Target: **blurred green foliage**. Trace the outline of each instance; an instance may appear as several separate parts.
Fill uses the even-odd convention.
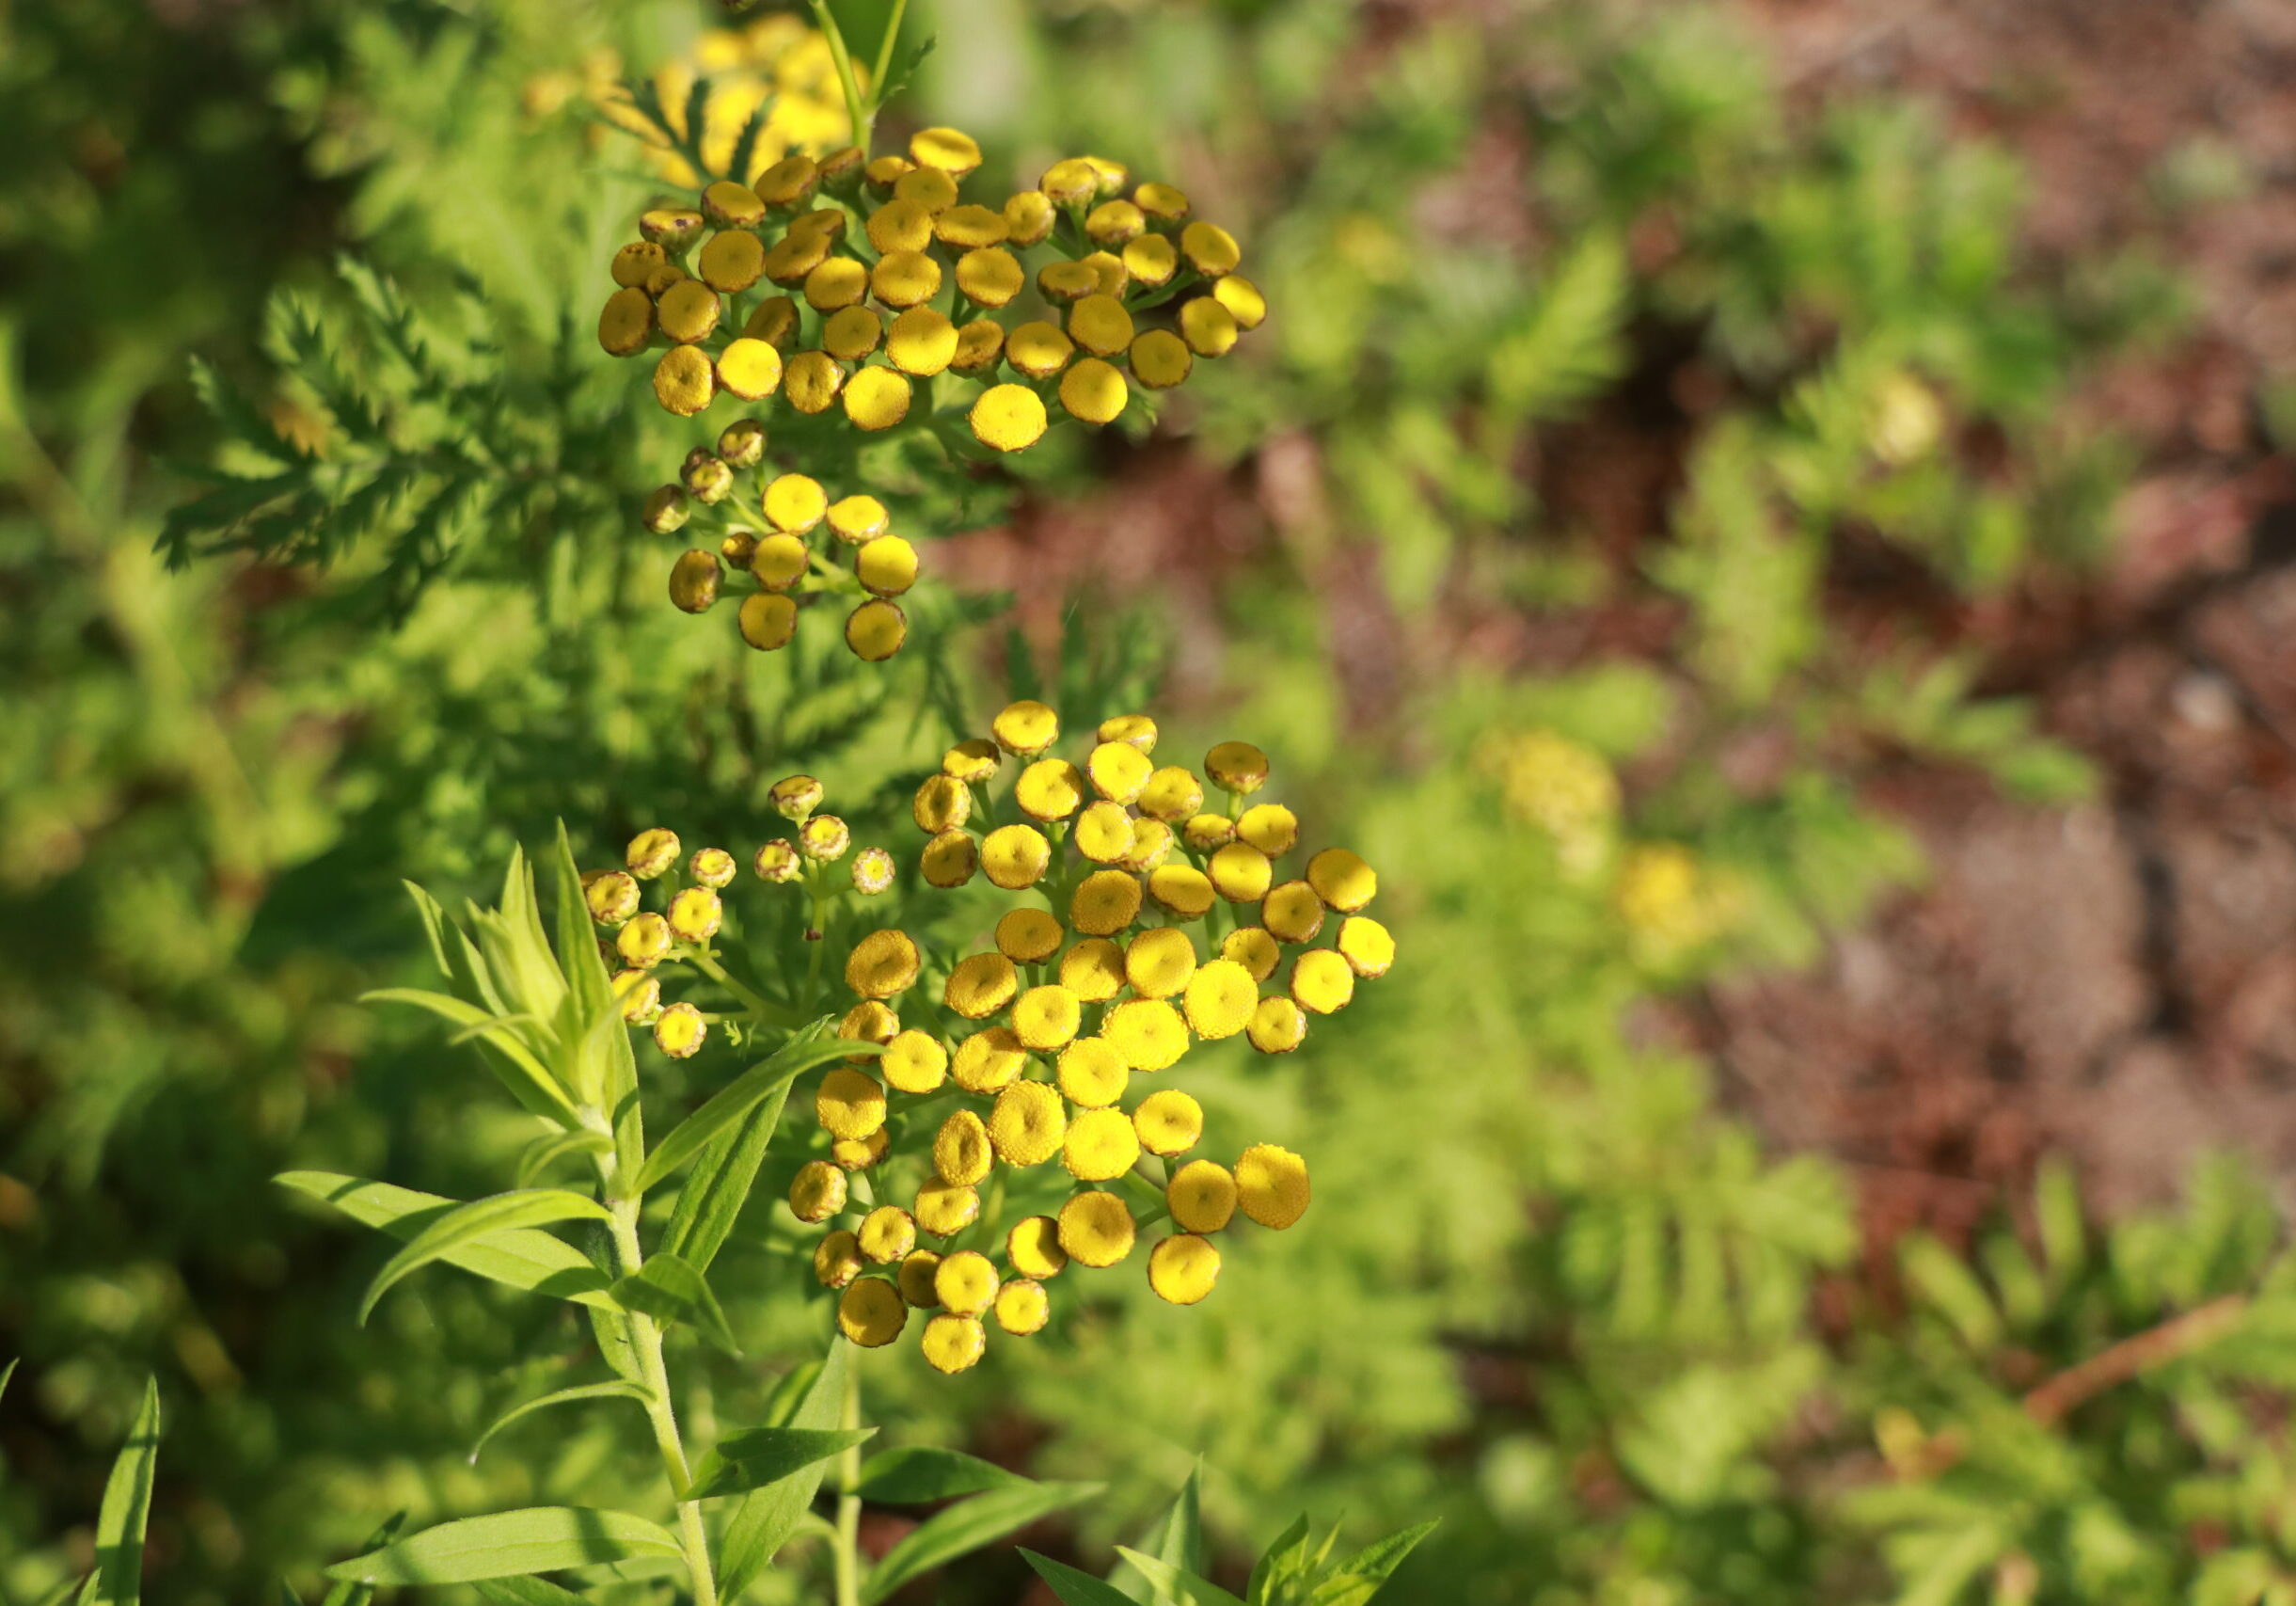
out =
[[[1262,732],[1311,830],[1379,863],[1405,959],[1356,1006],[1348,1054],[1217,1069],[1203,1095],[1214,1139],[1275,1131],[1316,1162],[1316,1211],[1187,1313],[1131,1288],[1022,1362],[1003,1349],[965,1384],[889,1369],[882,1406],[903,1443],[964,1444],[1116,1485],[1075,1537],[1093,1555],[1141,1528],[1199,1455],[1215,1552],[1256,1553],[1292,1509],[1446,1523],[1397,1576],[1412,1598],[1490,1602],[2295,1600],[2285,1404],[2296,1354],[2285,1240],[2272,1203],[2228,1168],[2201,1172],[2181,1212],[2098,1225],[2060,1169],[1967,1254],[1917,1238],[1859,1262],[1847,1185],[1821,1157],[1779,1157],[1715,1105],[1703,1065],[1634,1030],[1638,1003],[1737,965],[1802,963],[1922,866],[1862,785],[1892,762],[1970,765],[2035,803],[2082,796],[2091,781],[1926,620],[2104,552],[2129,452],[2064,406],[2088,366],[2175,328],[2178,286],[2138,253],[2042,283],[2020,267],[2017,162],[1892,95],[1791,113],[1752,40],[1716,12],[1598,0],[1410,17],[1305,0],[1113,4],[941,0],[909,24],[941,36],[913,110],[971,128],[1018,182],[1076,148],[1165,170],[1232,220],[1275,310],[1266,341],[1164,411],[1159,434],[1257,475],[1268,538],[1225,584],[1225,658],[1174,677],[1203,692],[1170,740]],[[317,1164],[466,1197],[512,1166],[528,1135],[507,1104],[473,1101],[466,1052],[351,1001],[428,967],[399,879],[470,893],[562,816],[598,861],[641,823],[750,847],[771,779],[800,767],[829,777],[859,831],[892,835],[891,789],[1028,660],[958,646],[995,599],[947,598],[889,674],[858,686],[830,653],[744,660],[663,606],[634,509],[692,441],[589,347],[605,260],[652,181],[570,101],[530,92],[611,49],[636,67],[687,51],[704,8],[322,1],[278,12],[92,0],[0,13],[0,916],[19,937],[0,986],[0,1354],[24,1357],[0,1416],[0,1602],[39,1601],[87,1561],[105,1471],[152,1368],[170,1402],[152,1550],[169,1599],[239,1601],[354,1550],[380,1519],[582,1498],[617,1478],[638,1427],[610,1418],[515,1427],[473,1464],[469,1445],[508,1404],[579,1379],[568,1318],[440,1277],[359,1330],[346,1319],[375,1262],[273,1195],[271,1172]],[[1085,597],[1066,640],[1031,643],[1073,716],[1145,693],[1166,636],[1156,604]],[[1042,453],[959,501],[888,499],[908,526],[957,531],[1023,497],[1054,506],[1127,453],[1121,440]],[[818,1299],[744,1293],[732,1316],[770,1355],[820,1329]],[[752,1291],[793,1248],[761,1205],[727,1255]],[[1392,642],[1321,601],[1364,558]],[[1028,1575],[1011,1555],[949,1584],[951,1598],[1017,1599]],[[1757,736],[1780,755],[1750,784],[1721,760]],[[1557,653],[1520,633],[1560,620],[1569,640],[1645,644]],[[287,476],[243,508],[213,469]],[[773,1381],[725,1366],[728,1421]],[[1843,596],[1881,612],[1884,630],[1829,626]],[[276,444],[333,436],[315,464]],[[1671,444],[1654,471],[1621,440]]]

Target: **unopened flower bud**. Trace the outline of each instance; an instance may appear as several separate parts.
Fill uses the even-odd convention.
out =
[[[856,890],[864,895],[881,894],[890,888],[895,878],[895,863],[885,849],[873,847],[863,851],[854,859],[851,869],[852,881]]]
[[[649,828],[633,836],[625,851],[625,864],[630,873],[641,881],[653,880],[664,873],[675,863],[680,851],[680,842],[675,833],[666,828]]]
[[[673,565],[669,581],[669,595],[674,605],[683,611],[698,613],[707,611],[718,598],[722,573],[717,554],[702,549],[692,549],[682,554]]]
[[[666,534],[674,533],[685,525],[689,516],[687,494],[682,486],[665,484],[648,496],[641,514],[641,525],[652,533]]]
[[[689,873],[694,881],[706,888],[722,888],[735,879],[737,867],[733,855],[724,850],[713,847],[697,850],[689,862]]]
[[[631,1026],[650,1026],[657,1021],[662,1012],[659,979],[642,969],[625,969],[613,974],[610,983],[625,1021]]]
[[[758,848],[753,859],[753,870],[760,878],[772,883],[786,883],[796,879],[801,868],[801,862],[796,849],[786,839],[775,839]]]
[[[850,829],[841,818],[831,815],[815,815],[805,821],[800,832],[799,850],[805,858],[817,862],[831,862],[843,856],[850,845]]]
[[[585,901],[594,920],[601,925],[618,927],[631,917],[639,908],[641,890],[635,879],[625,871],[592,871],[581,878]]]
[[[735,474],[731,466],[716,455],[703,452],[698,461],[689,461],[683,477],[688,489],[705,505],[715,505],[723,501],[731,495],[735,485]]]
[[[767,445],[767,436],[763,426],[752,420],[737,420],[722,431],[716,444],[717,454],[736,469],[754,468],[761,461]]]
[[[787,777],[775,783],[769,790],[769,800],[777,812],[793,822],[801,823],[818,808],[825,796],[825,789],[821,782],[810,775],[800,774]]]

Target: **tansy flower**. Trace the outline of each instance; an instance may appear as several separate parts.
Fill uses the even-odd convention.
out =
[[[666,918],[673,933],[681,941],[697,946],[706,944],[718,930],[722,919],[722,904],[718,893],[707,885],[684,888],[672,900]]]
[[[1012,962],[1000,952],[969,956],[953,969],[944,987],[944,1002],[951,1010],[969,1019],[983,1019],[1003,1010],[1015,996],[1018,987],[1018,972]]]
[[[641,890],[634,877],[622,871],[594,872],[583,878],[584,900],[594,919],[603,926],[617,927],[627,921],[639,909]]]
[[[832,1141],[831,1148],[831,1162],[847,1172],[869,1169],[881,1160],[889,1146],[889,1139],[884,1129],[880,1127],[864,1137],[857,1139],[839,1138]]]
[[[1181,1165],[1165,1186],[1165,1199],[1175,1225],[1191,1233],[1211,1233],[1227,1226],[1237,1205],[1238,1188],[1232,1173],[1215,1162],[1198,1158]]]
[[[993,1305],[1000,1280],[989,1257],[973,1250],[961,1250],[944,1257],[935,1271],[935,1295],[942,1308],[957,1316],[979,1316]]]
[[[1133,1072],[1160,1072],[1175,1064],[1187,1048],[1188,1033],[1180,1015],[1168,1003],[1154,999],[1132,999],[1117,1005],[1108,1016],[1100,1034]]]
[[[1118,1108],[1105,1107],[1083,1111],[1068,1123],[1061,1150],[1065,1169],[1080,1181],[1106,1181],[1124,1175],[1140,1157],[1141,1146],[1134,1125]]]
[[[1356,974],[1344,956],[1336,950],[1318,948],[1302,952],[1294,961],[1291,988],[1291,996],[1304,1008],[1318,1014],[1331,1014],[1345,1007],[1353,996]]]
[[[841,1229],[827,1233],[816,1247],[813,1259],[814,1270],[817,1280],[826,1288],[844,1289],[858,1277],[863,1268],[855,1234]]]
[[[1238,1204],[1245,1216],[1260,1225],[1280,1230],[1293,1225],[1308,1207],[1310,1192],[1306,1165],[1300,1156],[1277,1145],[1258,1144],[1245,1149],[1234,1170],[1238,1193]]]
[[[902,1031],[892,1039],[878,1063],[889,1086],[902,1092],[920,1095],[937,1090],[947,1077],[948,1055],[938,1039],[914,1028]]]
[[[863,1138],[885,1124],[887,1106],[884,1091],[872,1076],[848,1067],[837,1067],[826,1074],[816,1095],[816,1114],[821,1125],[838,1138]]]
[[[795,879],[801,872],[802,863],[794,846],[785,839],[775,839],[761,846],[753,855],[752,868],[761,879],[773,883],[786,883]]]
[[[777,781],[768,790],[768,800],[776,811],[791,822],[801,824],[819,807],[826,796],[826,789],[819,780],[810,775],[799,774]]]
[[[664,828],[653,828],[639,833],[628,844],[625,859],[630,873],[641,882],[656,879],[671,868],[679,857],[680,844],[676,834]]]
[[[1149,1253],[1148,1273],[1150,1286],[1159,1296],[1174,1304],[1188,1305],[1198,1303],[1211,1293],[1219,1276],[1221,1259],[1217,1249],[1206,1237],[1184,1233],[1168,1237],[1156,1244]]]
[[[1028,1060],[1016,1032],[1000,1025],[971,1035],[959,1043],[951,1063],[951,1076],[961,1089],[974,1093],[993,1093],[1019,1078]]]
[[[1131,1073],[1121,1055],[1103,1038],[1081,1039],[1063,1049],[1058,1057],[1056,1075],[1061,1091],[1071,1104],[1083,1108],[1097,1108],[1115,1105],[1127,1089]]]
[[[1293,999],[1286,996],[1262,997],[1256,1007],[1246,1031],[1248,1040],[1256,1049],[1268,1054],[1287,1053],[1296,1049],[1305,1039],[1306,1028],[1306,1016]]]
[[[680,1002],[665,1008],[654,1024],[653,1030],[657,1045],[665,1056],[673,1058],[689,1057],[699,1050],[705,1038],[707,1027],[702,1013],[691,1004]]]
[[[941,1257],[930,1249],[916,1249],[903,1259],[895,1274],[895,1282],[905,1304],[916,1309],[930,1309],[938,1302],[933,1283]]]
[[[897,1017],[891,1009],[874,999],[864,999],[848,1010],[839,1025],[837,1035],[840,1039],[860,1043],[889,1043],[899,1029]],[[866,1057],[856,1055],[848,1057],[849,1063],[859,1063]]]
[[[662,1014],[661,987],[658,978],[641,970],[631,969],[616,972],[610,981],[625,1022],[633,1026],[649,1026],[655,1024]]]
[[[917,1192],[912,1214],[920,1230],[940,1237],[946,1237],[963,1230],[978,1217],[980,1201],[973,1185],[947,1183],[936,1177],[924,1184]]]
[[[895,880],[895,868],[891,854],[881,848],[873,847],[862,851],[854,859],[851,868],[851,878],[854,888],[864,896],[879,895],[890,889]]]
[[[860,1253],[877,1264],[887,1264],[905,1259],[915,1248],[916,1229],[914,1219],[905,1211],[890,1204],[872,1209],[864,1217],[856,1236]]]
[[[1119,870],[1102,870],[1090,873],[1080,883],[1072,896],[1069,913],[1070,925],[1078,931],[1095,936],[1109,936],[1127,929],[1136,918],[1142,906],[1143,891],[1139,878]]]
[[[908,1307],[893,1282],[875,1277],[854,1280],[843,1294],[838,1306],[838,1328],[849,1342],[863,1347],[882,1347],[897,1339],[906,1323]]]
[[[1066,935],[1059,923],[1048,912],[1032,908],[1017,908],[1000,917],[995,930],[995,941],[1000,951],[1017,963],[1039,963],[1057,952]]]
[[[1142,1147],[1150,1153],[1167,1157],[1184,1153],[1199,1140],[1204,1126],[1201,1107],[1192,1096],[1177,1089],[1165,1089],[1150,1094],[1133,1113],[1133,1123]]]
[[[926,1326],[922,1343],[923,1353],[930,1364],[946,1375],[967,1370],[978,1361],[985,1349],[985,1332],[979,1321],[974,1317],[943,1313],[933,1316]]]
[[[1009,1165],[1023,1168],[1039,1164],[1062,1151],[1067,1130],[1067,1120],[1061,1097],[1049,1084],[1034,1081],[1017,1081],[999,1091],[987,1125],[988,1137],[997,1157]]]
[[[1099,1003],[1113,999],[1126,984],[1122,949],[1105,937],[1088,936],[1075,943],[1060,959],[1059,982],[1085,1002]]]
[[[649,969],[668,957],[673,946],[674,940],[667,921],[659,914],[648,912],[634,916],[623,926],[616,938],[616,950],[628,965],[641,970]]]
[[[737,870],[736,862],[732,854],[721,849],[705,847],[695,851],[689,863],[689,875],[702,886],[721,890],[735,880]]]
[[[968,1186],[976,1185],[987,1177],[994,1157],[988,1127],[978,1115],[968,1109],[958,1109],[945,1118],[933,1142],[933,1156],[937,1174],[945,1183]]]
[[[1071,1260],[1090,1267],[1102,1268],[1118,1264],[1132,1251],[1135,1232],[1133,1218],[1120,1199],[1105,1190],[1088,1190],[1074,1194],[1062,1207],[1057,1217],[1059,1246]]]
[[[1207,1041],[1224,1040],[1245,1030],[1259,1001],[1259,981],[1241,962],[1223,957],[1201,965],[1188,978],[1183,994],[1183,1010],[1190,1031]]]
[[[1031,1216],[1015,1224],[1006,1237],[1006,1258],[1011,1266],[1025,1279],[1041,1280],[1055,1277],[1067,1264],[1069,1256],[1059,1244],[1058,1223],[1051,1216]]]
[[[1020,1280],[1005,1283],[998,1290],[993,1308],[999,1326],[1006,1332],[1016,1336],[1030,1336],[1040,1330],[1049,1320],[1050,1305],[1048,1296],[1041,1285],[1032,1280]]]
[[[792,1182],[789,1196],[790,1209],[800,1220],[811,1223],[824,1221],[843,1209],[846,1201],[847,1185],[846,1173],[827,1161],[809,1161],[800,1169]]]
[[[1011,1013],[1013,1027],[1023,1047],[1038,1052],[1059,1049],[1074,1038],[1081,1024],[1082,1001],[1064,985],[1050,984],[1028,989],[1013,1002]]]
[[[879,999],[893,997],[916,983],[921,965],[921,957],[913,940],[901,930],[887,929],[870,933],[856,944],[847,962],[846,978],[848,988],[862,998]]]

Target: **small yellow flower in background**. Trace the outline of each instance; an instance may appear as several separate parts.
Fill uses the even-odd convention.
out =
[[[1611,898],[1638,956],[1646,962],[1662,966],[1723,935],[1734,918],[1735,900],[1729,886],[1713,874],[1688,847],[1671,843],[1645,843],[1629,848],[1622,857]]]
[[[1496,738],[1485,745],[1480,756],[1485,767],[1497,772],[1504,803],[1510,813],[1549,834],[1563,869],[1578,876],[1593,872],[1608,858],[1622,812],[1619,782],[1607,761],[1592,749],[1556,733],[1543,730]]]
[[[761,174],[793,151],[819,156],[840,144],[849,126],[828,40],[798,19],[785,14],[762,17],[738,29],[711,30],[703,34],[687,58],[663,66],[653,75],[652,86],[679,134],[686,134],[685,108],[695,81],[706,76],[711,87],[699,135],[700,152],[712,172],[722,173],[731,163],[738,135],[753,113],[770,98],[772,104],[752,154],[752,171]],[[699,186],[705,179],[675,151],[657,149],[652,158],[656,170],[668,183],[688,187]],[[600,94],[602,112],[619,125],[641,137],[656,134],[625,99]],[[608,63],[601,75],[610,81],[616,70]]]

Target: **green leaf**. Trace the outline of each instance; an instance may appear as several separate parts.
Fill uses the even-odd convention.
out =
[[[652,1391],[640,1384],[621,1379],[561,1390],[514,1407],[487,1427],[473,1446],[469,1458],[474,1464],[488,1441],[507,1426],[533,1412],[555,1406],[605,1398],[626,1398],[636,1401],[642,1407],[650,1405],[654,1397]]]
[[[560,1160],[575,1154],[605,1154],[612,1152],[611,1140],[596,1131],[582,1129],[545,1135],[530,1144],[521,1159],[516,1175],[516,1185],[523,1189],[530,1186]]]
[[[1338,1564],[1333,1576],[1321,1582],[1309,1598],[1311,1606],[1368,1606],[1402,1562],[1439,1524],[1439,1520],[1430,1520],[1403,1529],[1370,1544]]]
[[[750,1493],[742,1502],[727,1528],[720,1550],[720,1597],[727,1600],[738,1600],[806,1517],[824,1474],[824,1463],[815,1463]],[[840,1337],[832,1337],[818,1371],[786,1424],[793,1428],[822,1430],[837,1427],[841,1416],[851,1346]]]
[[[102,1499],[96,1531],[96,1569],[81,1598],[101,1606],[135,1606],[140,1598],[144,1549],[162,1422],[156,1378],[148,1378],[142,1400],[126,1442],[115,1461]]]
[[[1199,1575],[1204,1571],[1200,1514],[1201,1460],[1199,1456],[1172,1501],[1142,1539],[1140,1548],[1175,1567]],[[1170,1592],[1154,1586],[1144,1573],[1122,1561],[1110,1574],[1110,1581],[1134,1599],[1151,1599],[1154,1606],[1176,1606],[1176,1598]]]
[[[482,1581],[476,1583],[477,1594],[496,1606],[593,1606],[588,1598],[541,1579],[527,1577]]]
[[[20,1357],[11,1359],[4,1367],[0,1367],[0,1397],[4,1397],[8,1385],[21,1360]]]
[[[1275,1586],[1296,1575],[1304,1566],[1309,1533],[1307,1517],[1303,1513],[1272,1543],[1256,1563],[1248,1582],[1246,1595],[1247,1606],[1266,1606]]]
[[[858,1488],[864,1499],[891,1504],[926,1503],[1034,1481],[992,1463],[960,1452],[927,1446],[908,1446],[886,1451],[869,1458],[862,1469]]]
[[[381,1296],[399,1280],[435,1260],[447,1258],[451,1251],[497,1233],[534,1228],[544,1224],[573,1219],[608,1220],[609,1213],[593,1199],[560,1189],[528,1189],[490,1196],[458,1206],[423,1228],[375,1274],[363,1297],[357,1318],[362,1327]]]
[[[895,1545],[869,1573],[862,1589],[862,1606],[876,1606],[908,1582],[954,1559],[989,1545],[1053,1512],[1077,1504],[1100,1492],[1102,1485],[1075,1483],[1032,1483],[1024,1487],[986,1492],[934,1515]]]
[[[1163,1559],[1118,1545],[1116,1552],[1157,1590],[1161,1598],[1199,1606],[1244,1606],[1236,1597],[1193,1572]]]
[[[369,1606],[374,1596],[372,1585],[352,1582],[340,1582],[331,1588],[322,1601],[322,1606]],[[377,1550],[392,1542],[404,1523],[406,1513],[403,1510],[392,1515],[369,1535],[363,1547],[367,1550]]]
[[[571,1129],[580,1125],[580,1116],[555,1077],[510,1029],[503,1016],[449,994],[423,989],[397,988],[373,991],[361,995],[362,1004],[399,1003],[423,1009],[462,1027],[476,1029],[483,1046],[492,1050],[487,1060],[514,1096],[529,1110]]]
[[[738,1219],[784,1109],[790,1087],[785,1083],[763,1099],[738,1125],[726,1129],[713,1140],[681,1187],[662,1244],[663,1251],[676,1253],[705,1273]]]
[[[1047,1584],[1065,1606],[1133,1606],[1132,1598],[1110,1583],[1103,1582],[1077,1569],[1021,1548],[1018,1552]]]
[[[839,1039],[794,1040],[736,1079],[673,1129],[647,1158],[632,1190],[640,1196],[692,1159],[721,1131],[735,1123],[775,1089],[783,1089],[804,1072],[830,1061],[881,1052],[881,1046]]]
[[[630,1513],[578,1507],[533,1507],[448,1522],[326,1569],[327,1577],[380,1584],[455,1583],[521,1576],[630,1557],[683,1557],[677,1539],[657,1524]]]
[[[847,1430],[764,1427],[736,1435],[717,1444],[698,1467],[688,1498],[697,1500],[739,1493],[767,1486],[834,1456],[874,1436],[876,1427]]]
[[[674,1254],[659,1253],[645,1262],[639,1272],[617,1281],[610,1291],[617,1301],[629,1310],[640,1312],[662,1323],[682,1322],[693,1327],[705,1340],[730,1356],[740,1354],[724,1312],[701,1273]]]

